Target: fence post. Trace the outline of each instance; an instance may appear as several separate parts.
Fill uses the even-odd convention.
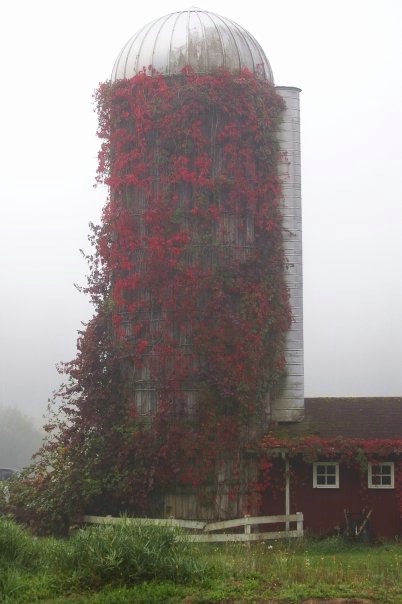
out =
[[[289,459],[284,452],[285,464],[285,512],[286,516],[290,516],[290,468]],[[290,522],[287,520],[285,524],[285,529],[287,533],[290,529]]]
[[[303,513],[299,512],[297,512],[296,515],[298,516],[297,523],[297,532],[302,535],[304,534],[303,523]]]
[[[252,534],[251,533],[251,525],[246,523],[244,526],[244,533],[248,535]],[[250,518],[250,515],[245,513],[244,518]]]

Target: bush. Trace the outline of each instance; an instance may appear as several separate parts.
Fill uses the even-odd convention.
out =
[[[34,568],[38,561],[38,543],[22,528],[9,519],[4,517],[0,517],[0,569],[4,569],[7,567],[26,569]]]
[[[76,576],[81,584],[90,587],[96,587],[104,584],[117,583],[132,584],[140,581],[156,579],[185,582],[205,574],[207,567],[195,554],[194,549],[180,530],[167,526],[154,526],[127,520],[115,525],[90,527],[80,530],[67,541],[61,542],[61,547],[56,549],[54,562],[57,571]]]
[[[153,526],[127,520],[118,525],[90,527],[78,530],[70,539],[41,538],[33,537],[28,531],[4,516],[0,521],[0,602],[30,602],[60,595],[102,589],[106,586],[115,587],[148,585],[174,586],[180,584],[196,582],[208,574],[209,563],[202,561],[199,552],[188,542],[183,532],[168,526]]]

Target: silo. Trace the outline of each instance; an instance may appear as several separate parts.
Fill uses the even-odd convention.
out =
[[[112,169],[120,148],[124,147],[124,170],[110,180],[111,204],[109,213],[115,229],[110,255],[119,259],[110,265],[115,329],[128,352],[131,346],[136,353],[122,361],[126,401],[140,418],[152,422],[161,406],[171,406],[171,420],[165,431],[186,436],[177,430],[183,418],[209,425],[199,401],[213,401],[222,408],[212,421],[223,424],[237,412],[243,422],[235,436],[248,448],[263,435],[270,422],[299,422],[303,412],[303,372],[300,147],[298,88],[273,87],[273,75],[268,61],[258,42],[242,26],[213,13],[194,8],[165,15],[142,28],[122,49],[112,71],[112,86],[117,95],[111,124],[110,159]],[[237,514],[244,502],[240,493],[234,506],[229,505],[229,484],[235,471],[229,450],[226,457],[215,469],[215,504],[219,511],[203,511],[191,491],[165,495],[165,509],[177,516],[198,517]],[[188,107],[195,125],[177,123],[177,140],[164,140],[165,125],[177,118],[176,114],[164,115],[165,107],[175,107],[179,113],[194,88],[198,90],[195,107]],[[275,388],[271,388],[272,376],[280,365],[279,353],[268,341],[286,327],[284,346],[285,369]],[[258,471],[255,462],[238,462],[252,483]],[[164,89],[156,112],[150,118],[148,105]],[[226,99],[232,114],[218,95],[219,78],[225,85]],[[134,130],[143,147],[127,142],[127,134]],[[278,151],[279,166],[270,167],[269,152],[275,158]],[[171,163],[183,176],[181,180],[170,175]],[[244,164],[237,171],[232,159],[236,154]],[[198,117],[197,104],[201,97],[207,103]],[[280,125],[276,122],[282,97],[284,103]],[[267,358],[254,357],[254,349],[265,352]],[[256,125],[263,114],[266,125],[259,130]],[[257,141],[249,153],[247,139]],[[293,316],[288,325],[288,301]],[[271,173],[260,174],[264,164]],[[260,324],[263,316],[269,317],[265,325]],[[239,378],[243,371],[247,387]],[[262,376],[268,366],[271,374]],[[276,128],[267,126],[271,119]]]
[[[294,87],[276,86],[277,93],[285,100],[285,109],[278,136],[283,154],[281,168],[282,180],[282,205],[284,240],[284,247],[287,264],[285,268],[285,276],[289,291],[293,320],[286,339],[286,354],[287,377],[285,386],[280,395],[274,402],[272,408],[272,417],[275,422],[292,422],[302,420],[304,415],[304,369],[303,346],[303,283],[302,260],[302,226],[301,203],[301,164],[300,141],[300,110],[299,97],[300,89]]]

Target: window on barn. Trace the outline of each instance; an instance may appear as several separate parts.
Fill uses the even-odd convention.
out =
[[[313,464],[313,488],[339,488],[339,464],[336,462],[317,462]]]
[[[368,468],[368,488],[394,488],[394,462],[385,462],[383,463],[369,463]]]

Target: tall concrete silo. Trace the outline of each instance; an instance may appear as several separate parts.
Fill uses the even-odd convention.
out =
[[[184,269],[195,263],[208,275],[223,260],[223,271],[246,270],[251,278],[242,282],[243,290],[264,283],[253,308],[249,291],[233,293],[239,312],[254,317],[261,314],[256,306],[276,307],[278,317],[259,325],[262,337],[251,318],[250,333],[242,332],[245,339],[254,337],[257,347],[265,337],[266,359],[272,354],[276,361],[269,366],[262,363],[260,372],[248,364],[249,375],[255,375],[255,385],[244,398],[247,406],[237,409],[243,423],[238,435],[242,445],[241,463],[244,481],[250,483],[259,473],[255,453],[250,455],[250,445],[260,440],[271,422],[296,422],[303,418],[303,331],[299,91],[292,87],[276,87],[275,93],[271,67],[260,45],[245,29],[228,19],[207,11],[193,8],[166,15],[145,26],[127,42],[118,56],[112,72],[112,84],[116,91],[121,83],[163,76],[181,99],[180,79],[194,73],[200,86],[210,78],[228,78],[250,96],[253,86],[263,86],[277,110],[281,107],[282,117],[279,128],[276,114],[264,119],[264,132],[251,131],[251,116],[246,112],[235,118],[229,117],[224,106],[203,110],[202,117],[192,114],[200,133],[208,133],[207,146],[208,179],[225,182],[218,191],[202,187],[198,178],[196,187],[183,181],[166,197],[167,180],[162,184],[157,161],[151,171],[152,188],[138,186],[135,173],[131,174],[129,187],[111,189],[111,199],[119,216],[121,232],[130,230],[130,223],[143,244],[129,243],[130,252],[115,270],[115,278],[120,273],[120,289],[117,295],[125,299],[125,307],[116,321],[122,334],[143,352],[137,362],[123,367],[127,379],[126,396],[132,401],[137,415],[152,419],[161,407],[163,380],[169,381],[170,401],[177,398],[177,408],[189,417],[196,416],[203,386],[202,376],[215,374],[208,396],[215,396],[216,405],[222,405],[219,423],[233,412],[233,400],[240,400],[244,382],[232,387],[229,377],[236,382],[235,370],[211,355],[199,332],[200,318],[214,329],[214,323],[201,307],[208,306],[208,290],[198,290],[193,305],[183,305],[179,298],[192,295],[181,280],[182,291],[176,291],[177,303],[164,303],[159,286],[150,284],[149,226],[147,222],[151,201],[163,197],[178,204],[177,219],[189,243],[182,258]],[[224,170],[226,149],[220,141],[228,138],[227,129],[241,130],[251,150],[244,160],[248,168],[241,173],[251,201],[238,196],[236,210],[225,206],[225,199],[236,198],[236,180]],[[225,451],[214,472],[217,489],[215,504],[219,511],[206,512],[207,516],[227,516],[244,508],[244,497],[240,493],[235,506],[230,505],[230,484],[235,473],[230,451]],[[179,516],[200,517],[203,513],[195,495],[165,492],[165,509]],[[206,210],[196,206],[200,195],[211,211],[219,206],[215,224],[209,223],[205,239],[189,215]],[[126,97],[123,114],[115,113],[113,129],[130,120],[130,111],[139,121],[144,108],[138,105],[151,97],[137,97],[136,106]],[[221,317],[219,327],[226,340],[218,343],[227,359],[231,340],[228,334],[240,315],[229,311],[230,301],[227,297],[229,321]],[[160,153],[159,131],[156,127],[148,137],[148,162]],[[281,376],[284,363],[286,367],[281,387],[269,389],[264,367]],[[279,333],[285,348],[279,362],[274,343],[269,347],[267,333]],[[260,96],[254,97],[256,114],[268,98],[263,91]],[[197,170],[194,157],[179,157],[186,163],[183,169]],[[125,150],[131,158],[140,154],[133,141]],[[277,161],[279,149],[279,166],[267,163],[267,153]],[[236,274],[223,274],[222,279],[236,282]],[[120,175],[126,180],[130,163],[129,159]],[[170,162],[167,143],[163,149],[165,161]],[[276,290],[272,284],[279,273],[281,282]],[[274,145],[271,152],[264,145],[267,139]],[[242,358],[239,368],[247,367],[247,358]],[[186,378],[175,380],[175,373],[184,373]],[[240,351],[242,344],[235,336],[233,341]],[[225,386],[219,389],[219,370]],[[117,233],[111,245],[119,247]],[[254,257],[259,263],[253,277]],[[293,318],[289,328],[289,302]],[[122,228],[121,217],[125,214],[127,222]],[[269,221],[274,232],[269,240]],[[165,111],[161,101],[158,116]],[[252,411],[258,398],[258,412]],[[279,252],[273,252],[277,241]],[[260,186],[261,173],[265,184]],[[269,220],[270,210],[275,220]]]
[[[264,51],[254,37],[242,27],[231,20],[214,13],[195,8],[170,13],[144,26],[127,42],[118,56],[112,71],[112,81],[130,78],[142,71],[144,67],[151,66],[160,73],[167,75],[179,74],[184,67],[191,66],[196,73],[204,74],[213,73],[219,68],[223,68],[234,74],[246,68],[261,78],[273,83],[273,73]],[[287,379],[281,395],[275,400],[270,400],[270,415],[275,422],[290,422],[302,420],[304,398],[303,361],[302,237],[301,206],[300,126],[299,88],[276,85],[276,90],[285,102],[285,110],[278,137],[283,153],[281,172],[283,180],[283,213],[284,247],[287,262],[285,276],[289,290],[293,319],[287,338],[286,349]]]

